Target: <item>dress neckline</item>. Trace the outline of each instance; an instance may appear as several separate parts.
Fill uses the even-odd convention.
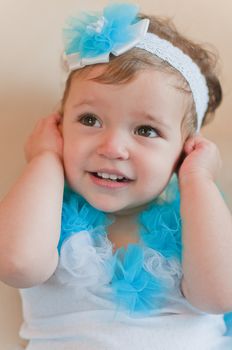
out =
[[[181,227],[179,197],[178,190],[166,199],[160,197],[138,215],[137,219],[139,227],[139,243],[129,244],[126,248],[122,247],[113,252],[111,242],[108,238],[108,227],[113,223],[113,218],[91,206],[84,198],[66,187],[64,197],[62,215],[62,229],[58,249],[61,254],[61,247],[72,247],[68,255],[75,253],[75,258],[71,258],[72,263],[69,267],[72,275],[75,275],[72,259],[76,259],[82,261],[86,259],[86,266],[89,266],[88,257],[82,255],[93,254],[103,270],[102,275],[109,275],[109,285],[112,291],[111,295],[117,305],[132,312],[146,313],[159,307],[167,299],[167,295],[174,287],[176,291],[180,279],[181,271]]]

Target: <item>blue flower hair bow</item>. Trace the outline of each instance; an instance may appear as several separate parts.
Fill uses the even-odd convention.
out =
[[[137,17],[138,11],[138,6],[131,4],[113,4],[104,8],[103,14],[83,13],[78,17],[71,17],[68,23],[68,27],[64,29],[65,57],[70,70],[81,68],[87,65],[109,62],[109,57],[110,53],[118,56],[134,47],[139,43],[146,33],[148,28],[149,23],[148,19],[139,20]]]

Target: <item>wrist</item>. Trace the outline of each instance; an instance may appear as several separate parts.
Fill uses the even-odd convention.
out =
[[[186,174],[179,174],[179,182],[180,188],[187,186],[193,185],[195,184],[199,186],[201,184],[213,182],[214,184],[214,180],[211,174],[208,172],[204,170],[197,170],[199,171],[191,172],[190,172]]]
[[[35,168],[44,169],[50,169],[50,174],[54,171],[60,174],[62,174],[62,178],[64,175],[64,170],[63,163],[59,155],[56,153],[52,151],[47,150],[39,153],[36,155],[28,162],[27,167],[31,169]]]
[[[48,157],[53,158],[57,160],[62,164],[63,163],[62,158],[62,156],[58,153],[54,151],[50,150],[44,150],[42,151],[41,151],[31,157],[26,157],[27,163],[29,163],[34,160],[37,159],[46,158]]]

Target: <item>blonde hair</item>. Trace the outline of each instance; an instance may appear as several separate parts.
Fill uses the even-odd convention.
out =
[[[182,121],[182,129],[189,135],[194,133],[196,129],[197,121],[195,106],[189,86],[184,77],[174,68],[167,63],[156,56],[144,50],[138,48],[134,48],[118,57],[110,55],[110,60],[103,72],[92,80],[106,84],[121,84],[126,83],[134,79],[137,73],[145,69],[153,69],[176,75],[180,84],[177,88],[180,89],[190,96],[188,105]],[[216,55],[202,46],[186,38],[179,33],[170,19],[140,14],[139,18],[148,18],[150,22],[148,31],[157,35],[162,38],[167,40],[180,49],[191,58],[199,67],[206,80],[209,92],[209,100],[208,107],[203,120],[203,126],[210,121],[214,112],[221,102],[222,98],[222,91],[220,83],[215,72],[217,61]],[[67,80],[65,89],[61,103],[61,113],[63,114],[64,107],[73,77],[87,75],[93,69],[94,65],[71,72]]]

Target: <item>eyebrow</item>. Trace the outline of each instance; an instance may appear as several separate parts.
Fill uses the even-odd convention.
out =
[[[145,119],[151,122],[154,122],[162,127],[164,127],[170,130],[171,128],[171,126],[167,124],[167,123],[162,120],[164,118],[159,118],[155,116],[150,114],[146,114],[145,117]]]
[[[88,104],[92,105],[91,104],[97,100],[99,99],[93,98],[85,98],[81,99],[77,104],[76,102],[73,106],[72,104],[72,108],[76,108],[82,105]]]

